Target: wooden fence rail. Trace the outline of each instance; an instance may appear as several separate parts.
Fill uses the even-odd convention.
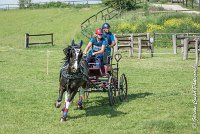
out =
[[[29,48],[29,45],[43,44],[52,44],[52,47],[54,43],[53,42],[53,33],[45,34],[32,34],[26,33],[25,36],[25,48]],[[48,42],[30,42],[30,37],[34,37],[32,36],[50,36],[50,41]]]
[[[112,7],[108,7],[102,10],[91,16],[85,20],[81,23],[81,33],[88,38],[92,38],[90,37],[94,34],[91,31],[87,32],[87,28],[94,22],[98,22],[99,18],[101,20],[105,20],[103,21],[107,22],[105,21],[110,20],[115,17],[119,15],[124,11],[122,9],[121,11],[121,6],[118,7],[113,9]]]
[[[195,58],[196,56],[195,63],[198,68],[199,61],[200,49],[200,39],[198,40],[196,40],[195,45]]]
[[[138,50],[138,58],[141,59],[142,49],[149,49],[151,52],[151,57],[153,57],[154,49],[155,44],[160,42],[161,43],[165,42],[173,46],[173,54],[177,54],[177,47],[180,47],[183,56],[183,60],[187,59],[188,52],[192,49],[195,50],[195,45],[194,47],[195,41],[200,39],[200,33],[133,33],[131,34],[114,34],[116,42],[116,44],[114,48],[114,52],[117,52],[119,49],[124,48],[129,48],[130,56],[134,56],[133,55],[134,50]],[[162,38],[159,37],[162,36],[167,36],[167,40]],[[187,37],[187,41],[184,43],[184,39],[186,39]],[[188,44],[184,46],[184,44],[186,44]]]
[[[173,48],[173,54],[177,54],[177,47],[181,48],[181,52],[183,52],[183,44],[184,44],[183,42],[184,38],[188,38],[193,39],[200,36],[200,33],[161,33],[153,32],[155,33],[150,33],[151,35],[154,39],[154,43],[155,45],[161,43],[162,45],[167,44],[171,46],[172,44]]]
[[[138,58],[141,59],[142,53],[142,49],[146,49],[150,50],[151,57],[153,57],[154,48],[152,43],[153,43],[152,37],[151,39],[150,37],[150,33],[135,33],[131,34],[124,34],[122,35],[118,34],[114,34],[115,39],[116,41],[116,45],[114,47],[114,52],[116,52],[120,50],[118,49],[125,48],[129,48],[129,53],[130,57],[132,57],[134,52],[134,50],[138,50]]]
[[[189,38],[190,40],[191,42],[191,40],[196,38],[200,36],[200,33],[175,33],[177,34],[172,34],[172,38],[173,48],[173,53],[176,54],[177,54],[177,47],[179,47],[183,48],[183,46],[184,48],[184,40],[185,38]],[[180,43],[180,44],[177,43],[179,39]],[[183,51],[183,49],[182,49],[182,53]]]
[[[121,16],[121,15],[126,9],[121,7],[126,7],[126,8],[129,6],[125,4],[127,3],[122,2],[121,5],[115,8],[112,8],[111,6],[104,9],[91,16],[81,23],[81,32],[85,37],[90,38],[94,35],[92,31],[90,31],[87,29],[92,23],[91,24],[92,20],[91,22],[92,18],[94,21],[92,22],[97,22],[100,18],[100,20],[104,20],[106,22],[108,20],[110,20],[114,18],[115,17]],[[143,3],[143,1],[141,0],[133,0],[132,2],[136,5]]]
[[[185,38],[183,42],[184,43],[183,50],[183,60],[187,60],[188,58],[188,52],[190,49],[194,49],[195,51],[195,57],[197,58],[195,58],[198,62],[200,47],[200,40],[199,39],[195,39],[191,41],[191,40],[188,39],[190,38]]]

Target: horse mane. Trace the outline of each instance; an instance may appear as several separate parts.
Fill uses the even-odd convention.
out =
[[[63,49],[63,53],[65,54],[65,58],[63,60],[67,61],[68,63],[70,59],[70,52],[72,48],[81,48],[81,47],[83,43],[82,39],[79,44],[75,44],[74,40],[73,39],[71,45],[66,47],[66,48]]]
[[[65,56],[64,60],[68,60],[67,61],[69,60],[69,56],[70,50],[73,48],[71,46],[67,46],[64,50],[63,48],[63,54],[64,52]]]

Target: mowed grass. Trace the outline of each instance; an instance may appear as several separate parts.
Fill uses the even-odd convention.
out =
[[[189,134],[198,133],[199,128],[195,129],[192,128],[193,100],[192,84],[193,78],[194,53],[189,53],[189,60],[183,61],[180,52],[177,55],[167,54],[172,53],[172,48],[155,48],[155,53],[166,53],[166,54],[156,54],[151,59],[149,54],[144,54],[141,60],[137,59],[137,54],[132,58],[128,57],[128,52],[122,52],[123,57],[119,64],[120,70],[120,74],[125,73],[128,81],[128,100],[122,103],[118,101],[115,106],[110,107],[108,101],[107,93],[91,93],[88,99],[84,101],[84,110],[81,111],[76,109],[77,95],[69,110],[70,120],[64,123],[59,122],[61,109],[55,109],[54,103],[58,96],[58,85],[59,71],[62,59],[64,56],[62,50],[68,43],[61,44],[64,41],[71,42],[72,35],[65,41],[65,36],[57,30],[57,27],[62,27],[63,22],[59,25],[54,27],[52,31],[57,31],[61,37],[56,37],[57,43],[53,47],[49,45],[36,46],[32,46],[28,49],[23,49],[23,37],[17,34],[25,33],[24,29],[18,31],[18,22],[15,27],[10,21],[8,21],[15,29],[14,31],[4,24],[3,33],[1,31],[0,64],[0,108],[0,133],[4,134],[11,133],[64,133],[83,133],[87,134],[100,133],[131,133],[180,133]],[[41,31],[50,32],[45,26],[49,24],[44,19],[44,23],[35,19],[29,22],[42,26],[35,27],[29,26],[25,20],[26,12],[35,12],[40,13],[38,19],[42,19],[45,15],[43,17],[41,10],[18,10],[16,11],[0,12],[0,17],[6,13],[5,18],[10,19],[18,15],[26,25],[31,32],[35,30],[37,32]],[[75,30],[77,22],[82,22],[81,12],[76,12],[73,17],[80,20],[71,19]],[[46,9],[43,11],[55,11],[60,9]],[[47,60],[48,62],[48,76],[47,73]],[[200,116],[199,111],[196,117]],[[91,13],[97,9],[92,9]],[[13,35],[18,35],[15,39]],[[71,35],[74,31],[69,32]],[[64,11],[70,9],[62,9]],[[76,39],[78,42],[80,39]]]
[[[90,8],[56,8],[31,10],[18,10],[0,11],[0,46],[6,46],[18,48],[24,48],[25,33],[33,34],[52,33],[54,34],[54,44],[59,45],[65,45],[70,43],[72,38],[76,38],[76,33],[80,32],[80,25],[84,20],[97,12],[106,7],[100,6],[90,6]],[[37,42],[41,42],[50,41],[50,39],[47,40],[48,37],[38,37],[37,39],[33,37],[29,40],[32,42],[36,41]]]

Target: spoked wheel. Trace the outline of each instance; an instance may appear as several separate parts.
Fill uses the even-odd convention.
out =
[[[120,101],[125,101],[123,100],[127,99],[127,94],[128,88],[127,83],[127,79],[125,75],[126,74],[122,74],[120,78],[120,81],[118,83],[119,85],[118,86],[119,90],[118,88],[118,93]]]
[[[88,99],[89,95],[89,91],[85,91],[84,94],[84,99]]]
[[[116,91],[117,83],[115,82],[117,82],[111,75],[109,79],[108,92],[109,102],[110,106],[113,106],[115,102],[116,95]]]
[[[79,87],[79,98],[81,96],[85,98],[83,99],[88,99],[89,95],[88,89],[80,89]]]

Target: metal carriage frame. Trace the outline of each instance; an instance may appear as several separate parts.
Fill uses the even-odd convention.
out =
[[[89,73],[89,81],[88,81],[86,90],[84,91],[85,93],[85,98],[88,98],[90,93],[93,92],[107,92],[108,94],[108,99],[110,106],[112,106],[117,102],[116,100],[118,97],[120,101],[123,101],[127,99],[127,96],[128,88],[126,75],[123,72],[119,78],[119,61],[121,60],[122,56],[121,54],[115,54],[113,57],[113,53],[111,59],[111,64],[106,63],[106,64],[100,67],[100,60],[99,63],[93,62],[88,63]],[[116,64],[113,64],[113,60],[115,59],[116,60]]]

